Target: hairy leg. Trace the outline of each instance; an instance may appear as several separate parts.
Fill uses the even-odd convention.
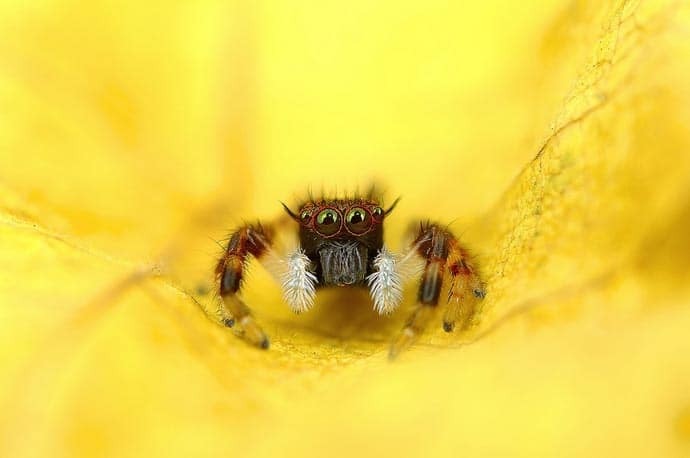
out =
[[[254,319],[249,308],[238,295],[242,286],[248,258],[252,256],[260,260],[269,252],[273,239],[273,230],[271,226],[263,226],[259,224],[241,226],[231,236],[224,254],[217,264],[216,271],[216,276],[219,283],[219,291],[224,307],[224,321],[227,326],[239,325],[246,340],[255,346],[266,349],[269,347],[269,339]]]
[[[467,250],[448,229],[434,223],[423,223],[414,228],[413,238],[410,249],[414,251],[425,260],[425,264],[418,292],[416,308],[407,321],[402,331],[394,341],[390,349],[389,358],[394,358],[403,350],[411,345],[426,327],[438,304],[446,273],[450,275],[450,288],[448,294],[448,306],[445,313],[443,327],[448,332],[452,331],[459,320],[466,322],[470,316],[471,297],[482,299],[485,295],[485,290],[475,266]]]

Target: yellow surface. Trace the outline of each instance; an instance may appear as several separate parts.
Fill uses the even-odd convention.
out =
[[[0,456],[570,456],[690,456],[690,11],[684,2],[555,1],[497,2],[293,2],[152,2],[2,1],[0,14]],[[280,291],[260,268],[253,267],[244,296],[273,340],[270,352],[255,351],[216,323],[211,273],[219,250],[216,244],[239,221],[278,214],[278,200],[290,200],[312,189],[351,189],[374,178],[384,181],[389,197],[404,196],[387,227],[393,248],[410,218],[424,216],[448,222],[478,254],[489,293],[470,331],[445,335],[438,319],[419,343],[392,365],[386,361],[387,344],[415,301],[412,287],[401,311],[391,318],[376,317],[365,294],[326,292],[308,314],[294,317],[280,301]]]

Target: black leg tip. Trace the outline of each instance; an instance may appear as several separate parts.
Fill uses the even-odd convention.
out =
[[[231,328],[234,326],[235,322],[236,321],[232,318],[225,318],[223,321],[223,323],[226,327]]]
[[[449,333],[453,331],[455,327],[455,323],[446,321],[444,321],[443,324],[443,328],[445,332]]]
[[[260,348],[264,349],[265,350],[269,348],[270,344],[268,338],[264,338],[260,344]]]
[[[474,288],[473,293],[475,297],[480,299],[484,299],[486,295],[486,291],[483,289],[475,289]]]

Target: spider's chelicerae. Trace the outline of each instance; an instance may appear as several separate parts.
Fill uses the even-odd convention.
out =
[[[248,259],[251,255],[266,266],[282,286],[284,299],[295,313],[305,312],[312,307],[317,289],[332,286],[368,288],[376,311],[381,314],[390,314],[401,304],[404,283],[416,273],[421,273],[415,309],[391,347],[389,355],[393,358],[422,332],[431,313],[438,303],[446,273],[451,277],[447,305],[442,326],[448,332],[452,331],[471,301],[485,297],[485,289],[469,253],[446,227],[430,222],[415,223],[410,226],[405,250],[397,255],[386,248],[383,238],[384,222],[399,200],[386,209],[372,191],[365,196],[339,199],[309,199],[295,212],[283,203],[287,215],[270,224],[246,224],[233,232],[216,270],[223,307],[224,321],[227,326],[239,325],[245,339],[261,348],[268,348],[270,340],[252,317],[251,311],[239,296]]]

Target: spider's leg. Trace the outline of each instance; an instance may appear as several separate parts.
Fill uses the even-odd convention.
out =
[[[450,289],[448,295],[448,307],[445,314],[443,328],[448,332],[452,331],[459,319],[468,320],[470,313],[469,291],[476,298],[482,299],[485,295],[485,290],[472,261],[467,251],[449,230],[437,224],[425,223],[417,226],[411,248],[424,259],[425,265],[418,291],[417,306],[407,321],[402,331],[394,341],[390,349],[389,358],[394,358],[403,350],[413,343],[423,331],[438,304],[446,271],[450,276]]]
[[[231,326],[236,323],[242,329],[244,338],[252,344],[261,348],[267,349],[269,345],[268,337],[259,326],[254,319],[249,308],[238,295],[242,286],[247,262],[250,255],[261,261],[271,249],[274,231],[272,227],[256,224],[242,226],[233,233],[230,238],[224,254],[217,264],[216,273],[219,284],[219,291],[224,307],[224,321],[227,326]]]

